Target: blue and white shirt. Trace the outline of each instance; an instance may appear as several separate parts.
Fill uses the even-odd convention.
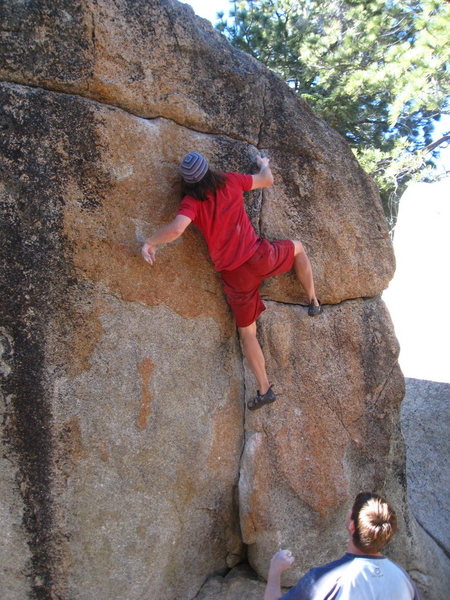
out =
[[[382,556],[363,556],[346,553],[343,557],[333,562],[320,567],[313,568],[301,578],[295,586],[279,600],[421,600],[415,586],[403,569],[390,560]]]

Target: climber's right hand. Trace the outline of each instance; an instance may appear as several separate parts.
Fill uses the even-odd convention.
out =
[[[257,166],[261,169],[269,166],[270,159],[266,157],[264,157],[259,154],[256,157]]]
[[[274,554],[271,560],[270,566],[271,570],[276,571],[280,573],[288,569],[293,563],[295,559],[290,550],[281,550]]]

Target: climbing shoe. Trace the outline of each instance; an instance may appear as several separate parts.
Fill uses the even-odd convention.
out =
[[[322,313],[324,311],[323,310],[321,305],[319,301],[319,305],[315,305],[311,303],[308,307],[308,315],[312,317],[316,316]]]
[[[269,388],[265,394],[261,394],[257,391],[256,397],[248,401],[247,406],[248,410],[255,410],[267,404],[273,403],[276,399],[276,396],[272,388],[272,383]]]

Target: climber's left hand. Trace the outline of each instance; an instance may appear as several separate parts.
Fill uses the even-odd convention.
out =
[[[144,259],[147,262],[151,265],[153,265],[156,259],[156,248],[147,242],[143,245],[141,252]]]

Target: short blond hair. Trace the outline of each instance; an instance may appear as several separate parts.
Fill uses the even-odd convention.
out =
[[[351,513],[351,518],[355,525],[355,529],[353,535],[353,542],[357,548],[363,552],[372,554],[377,553],[385,546],[397,531],[397,520],[395,512],[385,499],[379,495],[368,492],[363,492],[358,494],[354,502]]]

